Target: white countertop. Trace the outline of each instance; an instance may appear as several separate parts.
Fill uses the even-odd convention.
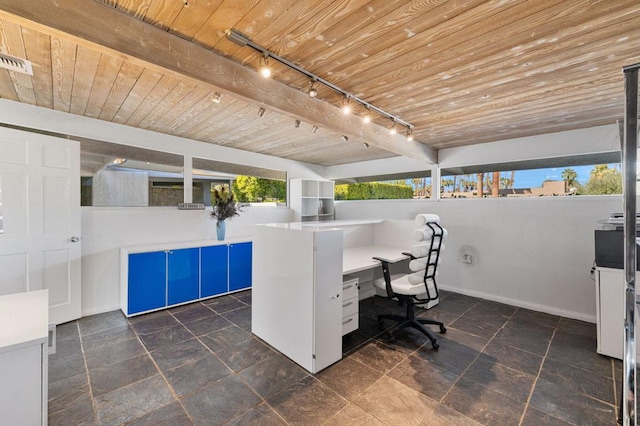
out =
[[[388,246],[360,246],[358,247],[345,248],[343,251],[343,274],[345,275],[377,267],[381,263],[372,257],[383,258],[393,263],[409,258],[403,254],[403,248]]]
[[[265,226],[286,229],[306,231],[321,231],[333,229],[341,229],[346,227],[381,223],[384,219],[365,219],[363,220],[342,220],[324,221],[302,222],[278,223],[273,223],[259,224],[256,226]]]
[[[0,296],[0,352],[4,352],[15,349],[26,344],[46,342],[48,338],[48,290],[39,290]]]
[[[146,252],[164,250],[174,250],[186,248],[203,247],[209,246],[230,244],[246,242],[251,242],[251,237],[247,236],[244,237],[230,238],[220,241],[213,239],[190,241],[178,241],[129,246],[122,247],[122,249],[129,253]]]

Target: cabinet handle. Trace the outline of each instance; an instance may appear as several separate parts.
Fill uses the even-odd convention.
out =
[[[344,325],[345,325],[354,320],[352,319],[354,318],[349,318],[341,323]]]
[[[347,307],[353,304],[353,302],[349,302],[345,304],[343,304],[343,308]]]

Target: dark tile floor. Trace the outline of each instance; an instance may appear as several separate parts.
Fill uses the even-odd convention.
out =
[[[251,293],[244,292],[128,319],[119,311],[93,316],[59,326],[57,353],[49,358],[49,425],[221,425],[506,425],[615,425],[620,362],[596,354],[596,326],[444,291],[439,305],[421,315],[438,318],[448,326],[447,334],[439,335],[440,350],[433,351],[425,338],[412,333],[401,335],[392,343],[377,329],[376,314],[402,310],[394,303],[377,297],[360,302],[360,328],[343,341],[345,358],[314,377],[251,334]]]

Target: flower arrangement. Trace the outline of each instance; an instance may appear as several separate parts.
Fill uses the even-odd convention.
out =
[[[212,192],[212,211],[211,215],[220,223],[220,222],[237,215],[242,211],[236,202],[232,193],[223,185],[216,185]]]

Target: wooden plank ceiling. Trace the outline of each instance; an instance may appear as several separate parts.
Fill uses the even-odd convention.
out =
[[[0,96],[20,102],[201,141],[325,166],[405,155],[429,162],[437,149],[613,123],[622,116],[624,101],[622,66],[640,62],[640,3],[636,0],[519,0],[497,1],[473,0],[344,0],[268,0],[5,0],[0,7],[0,51],[33,61],[34,76],[0,69]],[[224,35],[232,27],[247,35],[254,42],[415,126],[415,143],[408,143],[402,135],[388,135],[389,119],[373,114],[373,124],[361,123],[362,107],[346,118],[337,111],[342,97],[321,85],[317,100],[306,96],[309,78],[273,61],[273,80],[263,80],[257,73],[260,56],[255,50],[232,43]],[[215,91],[223,94],[220,104],[213,101]],[[256,114],[261,106],[268,111],[262,118]],[[341,134],[349,136],[349,142],[342,142]],[[312,134],[312,125],[321,129]]]

